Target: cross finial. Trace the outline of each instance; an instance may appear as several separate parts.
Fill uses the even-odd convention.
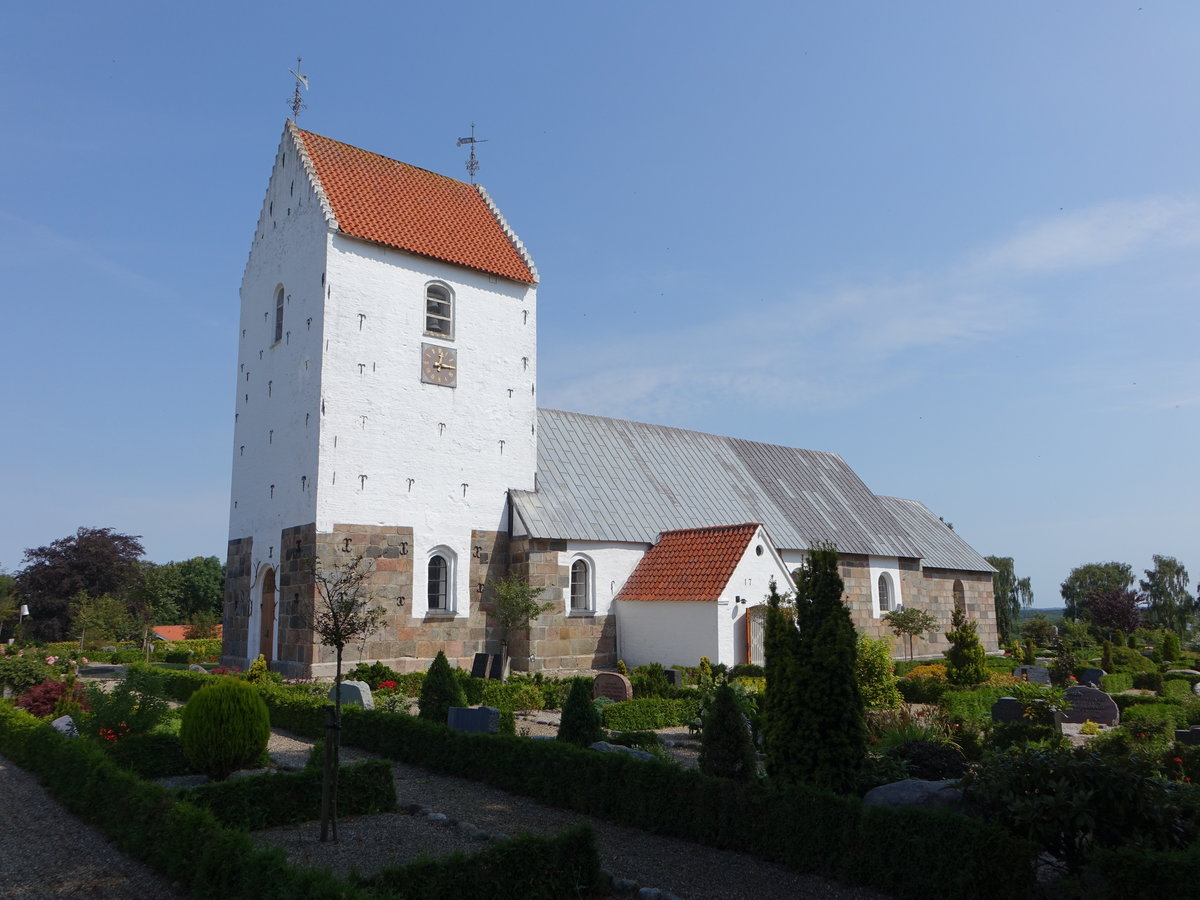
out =
[[[297,66],[295,70],[289,70],[296,80],[293,96],[288,102],[292,112],[293,122],[297,121],[301,110],[307,109],[307,105],[302,102],[301,87],[305,90],[309,90],[309,83],[308,76],[302,73],[301,68],[302,59],[298,55],[297,60]]]
[[[479,163],[475,155],[475,144],[480,143],[487,142],[487,139],[477,139],[475,136],[475,124],[471,123],[471,137],[460,137],[457,141],[456,146],[470,145],[470,151],[468,160],[465,165],[472,183],[474,183],[475,176],[479,168]]]

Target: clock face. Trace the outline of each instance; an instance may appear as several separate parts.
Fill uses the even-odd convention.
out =
[[[421,380],[426,383],[444,386],[455,387],[457,383],[457,353],[455,349],[422,343],[421,360]]]

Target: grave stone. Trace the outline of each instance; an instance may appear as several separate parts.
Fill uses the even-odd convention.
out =
[[[499,732],[500,712],[498,708],[490,707],[469,708],[451,707],[448,712],[447,724],[450,728],[464,732],[482,734],[495,734]]]
[[[1035,684],[1050,685],[1051,681],[1049,669],[1043,666],[1033,665],[1017,666],[1013,673],[1015,677]]]
[[[507,679],[510,673],[510,660],[506,658],[501,654],[495,654],[491,656],[488,672],[488,678],[503,681]]]
[[[332,687],[328,695],[330,702],[335,702],[339,686],[342,706],[356,705],[368,710],[375,709],[374,700],[369,685],[361,681],[348,680]]]
[[[471,674],[472,677],[482,679],[487,678],[490,659],[489,655],[485,653],[475,653],[473,659]]]
[[[188,671],[203,674],[207,674],[207,671],[204,667],[197,664],[192,664],[188,666]]]
[[[1185,675],[1200,676],[1200,671],[1193,669],[1170,669],[1164,674],[1169,675]]]
[[[1116,704],[1108,694],[1096,688],[1084,685],[1077,685],[1066,689],[1066,698],[1071,707],[1063,715],[1063,723],[1081,724],[1088,721],[1103,725],[1114,726],[1119,725],[1120,717],[1119,710]]]
[[[631,700],[633,695],[631,683],[627,677],[618,673],[602,672],[595,677],[593,687],[593,698],[606,697],[616,702]]]
[[[1100,679],[1109,673],[1100,668],[1088,668],[1083,673],[1079,681],[1085,685],[1091,685],[1099,688],[1101,682]]]
[[[991,709],[992,721],[1001,723],[1022,721],[1024,716],[1024,706],[1017,698],[1005,697],[996,700]]]
[[[51,722],[51,727],[60,733],[68,737],[79,737],[78,732],[73,718],[69,715],[65,715],[56,719]]]
[[[1182,730],[1175,730],[1175,737],[1178,742],[1186,746],[1200,746],[1200,726],[1192,726],[1191,728]]]
[[[679,670],[672,668],[666,668],[664,671],[667,681],[672,687],[679,687],[682,683],[682,674]]]

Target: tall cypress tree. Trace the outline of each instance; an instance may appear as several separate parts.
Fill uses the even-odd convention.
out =
[[[799,657],[800,636],[791,610],[785,607],[784,597],[778,593],[776,583],[771,580],[764,636],[764,646],[766,677],[762,733],[766,757],[766,770],[771,779],[782,784],[794,784],[804,780],[804,759],[799,754],[798,732],[802,703],[797,672]]]
[[[837,549],[829,544],[814,547],[796,577],[796,605],[799,630],[798,659],[795,675],[799,693],[799,718],[795,732],[796,753],[803,761],[803,780],[842,793],[854,792],[866,753],[866,734],[863,703],[855,675],[858,636],[842,597],[844,584],[838,570]]]

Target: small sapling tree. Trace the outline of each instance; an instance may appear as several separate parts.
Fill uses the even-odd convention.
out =
[[[326,760],[322,794],[321,841],[337,840],[336,806],[337,798],[337,778],[339,762],[342,666],[345,646],[357,642],[363,642],[382,625],[386,611],[375,603],[370,589],[371,564],[360,555],[325,568],[313,559],[311,568],[315,592],[309,625],[321,644],[334,649],[336,653],[334,703],[331,720],[327,721]]]
[[[986,661],[986,653],[977,635],[977,624],[972,620],[968,619],[964,610],[955,607],[951,622],[952,628],[946,635],[952,646],[943,653],[948,660],[947,671],[947,680],[954,685],[967,686],[979,684],[987,680],[988,676]]]
[[[539,601],[544,589],[533,585],[526,579],[513,573],[498,580],[489,581],[488,584],[495,597],[496,614],[503,629],[502,652],[504,659],[508,659],[509,638],[511,633],[521,631],[528,633],[532,620],[554,608],[554,603]]]
[[[745,782],[752,780],[757,772],[757,762],[749,725],[741,710],[733,689],[727,682],[722,682],[715,688],[712,705],[704,717],[699,764],[700,771],[708,774]]]
[[[935,617],[927,611],[913,607],[890,611],[881,618],[896,635],[905,637],[907,646],[909,660],[913,660],[913,638],[936,632],[940,630]]]
[[[439,650],[425,677],[418,702],[420,718],[445,725],[448,719],[448,712],[451,707],[466,707],[466,700],[464,692],[443,651]]]
[[[577,678],[572,681],[571,690],[564,704],[557,739],[583,747],[604,739],[604,733],[599,712],[593,703],[588,679]]]

